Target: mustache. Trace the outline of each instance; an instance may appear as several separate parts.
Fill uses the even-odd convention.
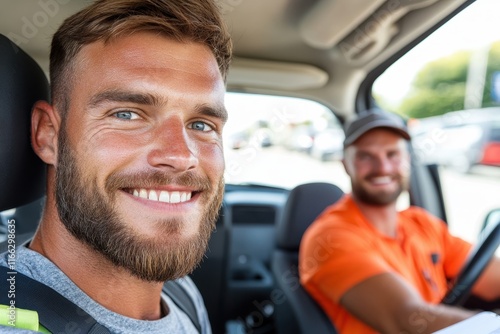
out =
[[[105,187],[108,192],[110,192],[126,188],[152,188],[172,184],[188,187],[198,191],[206,191],[212,189],[211,181],[206,177],[201,176],[193,172],[189,171],[176,175],[159,171],[153,171],[151,172],[144,172],[126,173],[120,172],[109,175],[105,183]]]
[[[399,174],[395,173],[388,174],[386,173],[372,173],[368,174],[363,178],[368,179],[376,177],[383,177],[387,176],[396,179],[401,179],[401,177]]]

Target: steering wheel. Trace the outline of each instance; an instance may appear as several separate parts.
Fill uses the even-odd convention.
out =
[[[474,247],[465,264],[455,280],[450,290],[445,296],[442,301],[442,304],[459,306],[457,305],[463,305],[469,295],[471,289],[474,284],[492,258],[496,250],[500,244],[500,218],[498,221],[490,223],[486,226],[482,233],[478,244]]]

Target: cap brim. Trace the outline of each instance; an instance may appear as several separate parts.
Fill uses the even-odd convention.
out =
[[[358,129],[348,137],[344,140],[344,148],[352,144],[357,140],[363,135],[369,131],[376,128],[385,128],[391,130],[400,134],[403,138],[407,140],[411,140],[409,133],[405,129],[401,127],[395,126],[393,122],[385,120],[379,120],[370,123],[363,126]]]

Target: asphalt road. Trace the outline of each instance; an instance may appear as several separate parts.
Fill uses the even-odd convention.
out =
[[[500,168],[490,167],[475,168],[471,174],[464,174],[447,169],[441,168],[440,173],[450,228],[452,232],[463,238],[472,242],[476,240],[487,213],[494,209],[500,209]]]

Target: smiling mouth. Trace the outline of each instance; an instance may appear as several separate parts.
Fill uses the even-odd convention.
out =
[[[181,203],[189,201],[192,197],[194,193],[187,191],[170,191],[147,189],[141,188],[139,189],[125,189],[126,192],[136,197],[153,201],[172,204]]]
[[[385,177],[374,177],[370,180],[372,184],[379,185],[383,185],[388,184],[392,182],[392,177],[388,176],[383,176]]]

